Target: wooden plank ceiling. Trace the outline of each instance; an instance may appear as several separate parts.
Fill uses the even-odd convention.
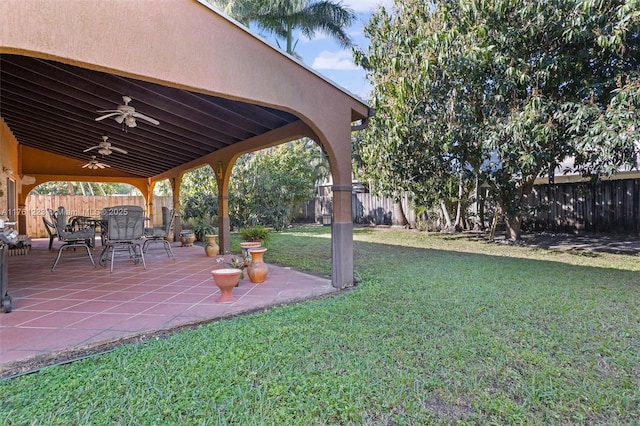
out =
[[[238,142],[299,120],[295,115],[274,109],[163,86],[156,84],[81,68],[53,61],[2,53],[0,57],[0,114],[20,144],[77,159],[79,174],[82,164],[90,160],[92,154],[112,168],[146,178],[151,177]],[[112,110],[123,103],[122,95],[132,97],[130,104],[136,111],[159,121],[157,126],[139,119],[135,128],[124,127],[112,118],[96,121],[98,110]],[[101,142],[104,134],[112,145],[127,150],[127,154],[115,152],[102,157],[95,149],[85,154],[84,150]]]

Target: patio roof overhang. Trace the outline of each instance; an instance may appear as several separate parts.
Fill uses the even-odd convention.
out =
[[[293,58],[274,48],[239,24],[200,0],[185,0],[159,3],[106,0],[91,2],[29,2],[8,0],[0,3],[0,147],[3,169],[11,169],[7,176],[18,179],[17,196],[19,206],[34,186],[47,180],[124,181],[145,189],[162,178],[179,178],[185,171],[207,164],[224,163],[224,175],[218,186],[225,190],[232,164],[239,155],[305,136],[309,137],[322,146],[328,157],[334,182],[334,263],[343,263],[333,281],[338,287],[352,281],[351,192],[351,132],[354,122],[365,122],[372,111],[366,103],[324,78]],[[138,119],[138,127],[124,129],[112,119],[97,121],[98,111],[113,109],[121,103],[124,95],[131,97],[136,110],[160,121],[158,127]],[[84,150],[99,143],[104,134],[113,145],[126,150],[128,154],[114,153],[103,159],[111,169],[86,170],[80,166],[91,158]],[[32,185],[21,181],[24,176],[36,177]]]
[[[108,175],[118,171],[132,176],[150,178],[242,141],[268,132],[299,120],[294,114],[276,109],[175,88],[149,82],[88,69],[51,60],[19,55],[0,54],[0,114],[22,146],[74,159],[75,172],[95,154],[113,170],[103,170],[103,174]],[[114,119],[94,120],[102,115],[96,110],[111,110],[123,102],[122,95],[130,96],[135,110],[161,121],[159,125],[152,125],[138,118],[135,129],[117,123]],[[96,150],[84,153],[85,149],[97,145],[104,134],[114,146],[125,149],[129,154],[116,153],[101,157]],[[23,173],[40,173],[46,164],[23,164]],[[48,170],[49,174],[64,170]]]
[[[333,110],[351,122],[367,119],[370,110],[366,104],[277,49],[207,4],[197,0],[156,3],[106,0],[91,3],[75,2],[48,4],[14,1],[1,2],[0,11],[4,17],[0,32],[0,115],[21,146],[65,157],[74,161],[56,162],[65,170],[46,170],[47,164],[21,164],[20,174],[45,174],[80,175],[87,171],[78,167],[92,155],[83,151],[99,142],[104,134],[114,145],[129,151],[127,155],[113,154],[103,159],[112,169],[92,171],[89,176],[130,176],[154,178],[216,152],[299,121],[309,126],[308,136],[333,151],[318,133],[322,124],[312,115],[331,116]],[[161,121],[158,127],[139,119],[137,128],[124,128],[112,119],[97,121],[98,111],[113,109],[121,103],[124,95],[131,97],[136,110]]]

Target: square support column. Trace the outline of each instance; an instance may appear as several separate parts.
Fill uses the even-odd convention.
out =
[[[335,185],[332,187],[333,195],[333,208],[334,216],[332,226],[332,286],[340,289],[353,286],[354,278],[353,245],[353,223],[351,215],[352,191],[352,185]]]
[[[230,252],[230,223],[228,201],[228,195],[224,195],[219,189],[218,198],[219,207],[218,226],[218,242],[220,249],[220,254],[225,254]],[[222,187],[221,182],[217,181],[219,185],[218,189]]]

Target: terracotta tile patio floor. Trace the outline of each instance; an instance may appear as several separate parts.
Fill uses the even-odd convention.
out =
[[[233,291],[236,301],[231,304],[216,303],[219,292],[209,272],[216,266],[215,258],[206,257],[202,246],[181,247],[179,243],[172,244],[176,259],[169,259],[160,244],[151,245],[146,257],[147,269],[124,258],[116,258],[113,274],[96,263],[101,250],[99,241],[92,253],[96,262],[93,268],[84,249],[64,251],[55,271],[50,271],[60,243],[54,241],[54,250],[48,251],[48,239],[36,239],[29,254],[9,257],[9,282],[8,291],[13,300],[11,313],[0,313],[0,374],[18,364],[64,351],[95,347],[114,340],[125,339],[269,307],[303,300],[336,292],[329,279],[312,276],[286,268],[271,265],[267,280],[261,284],[253,284],[245,277]]]

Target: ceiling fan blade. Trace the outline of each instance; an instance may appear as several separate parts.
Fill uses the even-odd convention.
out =
[[[153,124],[158,125],[161,123],[157,120],[145,115],[138,112],[133,112],[132,114],[133,116],[147,121]]]
[[[90,166],[92,164],[88,163],[83,165],[82,164],[82,168],[86,168]]]
[[[127,154],[128,152],[126,150],[116,147],[112,146],[109,148],[113,151],[119,152],[123,154]]]
[[[99,146],[94,146],[92,147],[91,147],[87,149],[83,150],[83,152],[87,152],[94,149],[99,148]]]
[[[113,113],[109,113],[95,119],[95,121],[100,121],[104,119],[118,115],[122,114],[119,112],[111,112]],[[116,119],[117,121],[117,118]]]
[[[97,110],[98,113],[103,113],[103,114],[107,113],[111,113],[120,112],[120,111],[116,109],[111,109],[113,110]]]

